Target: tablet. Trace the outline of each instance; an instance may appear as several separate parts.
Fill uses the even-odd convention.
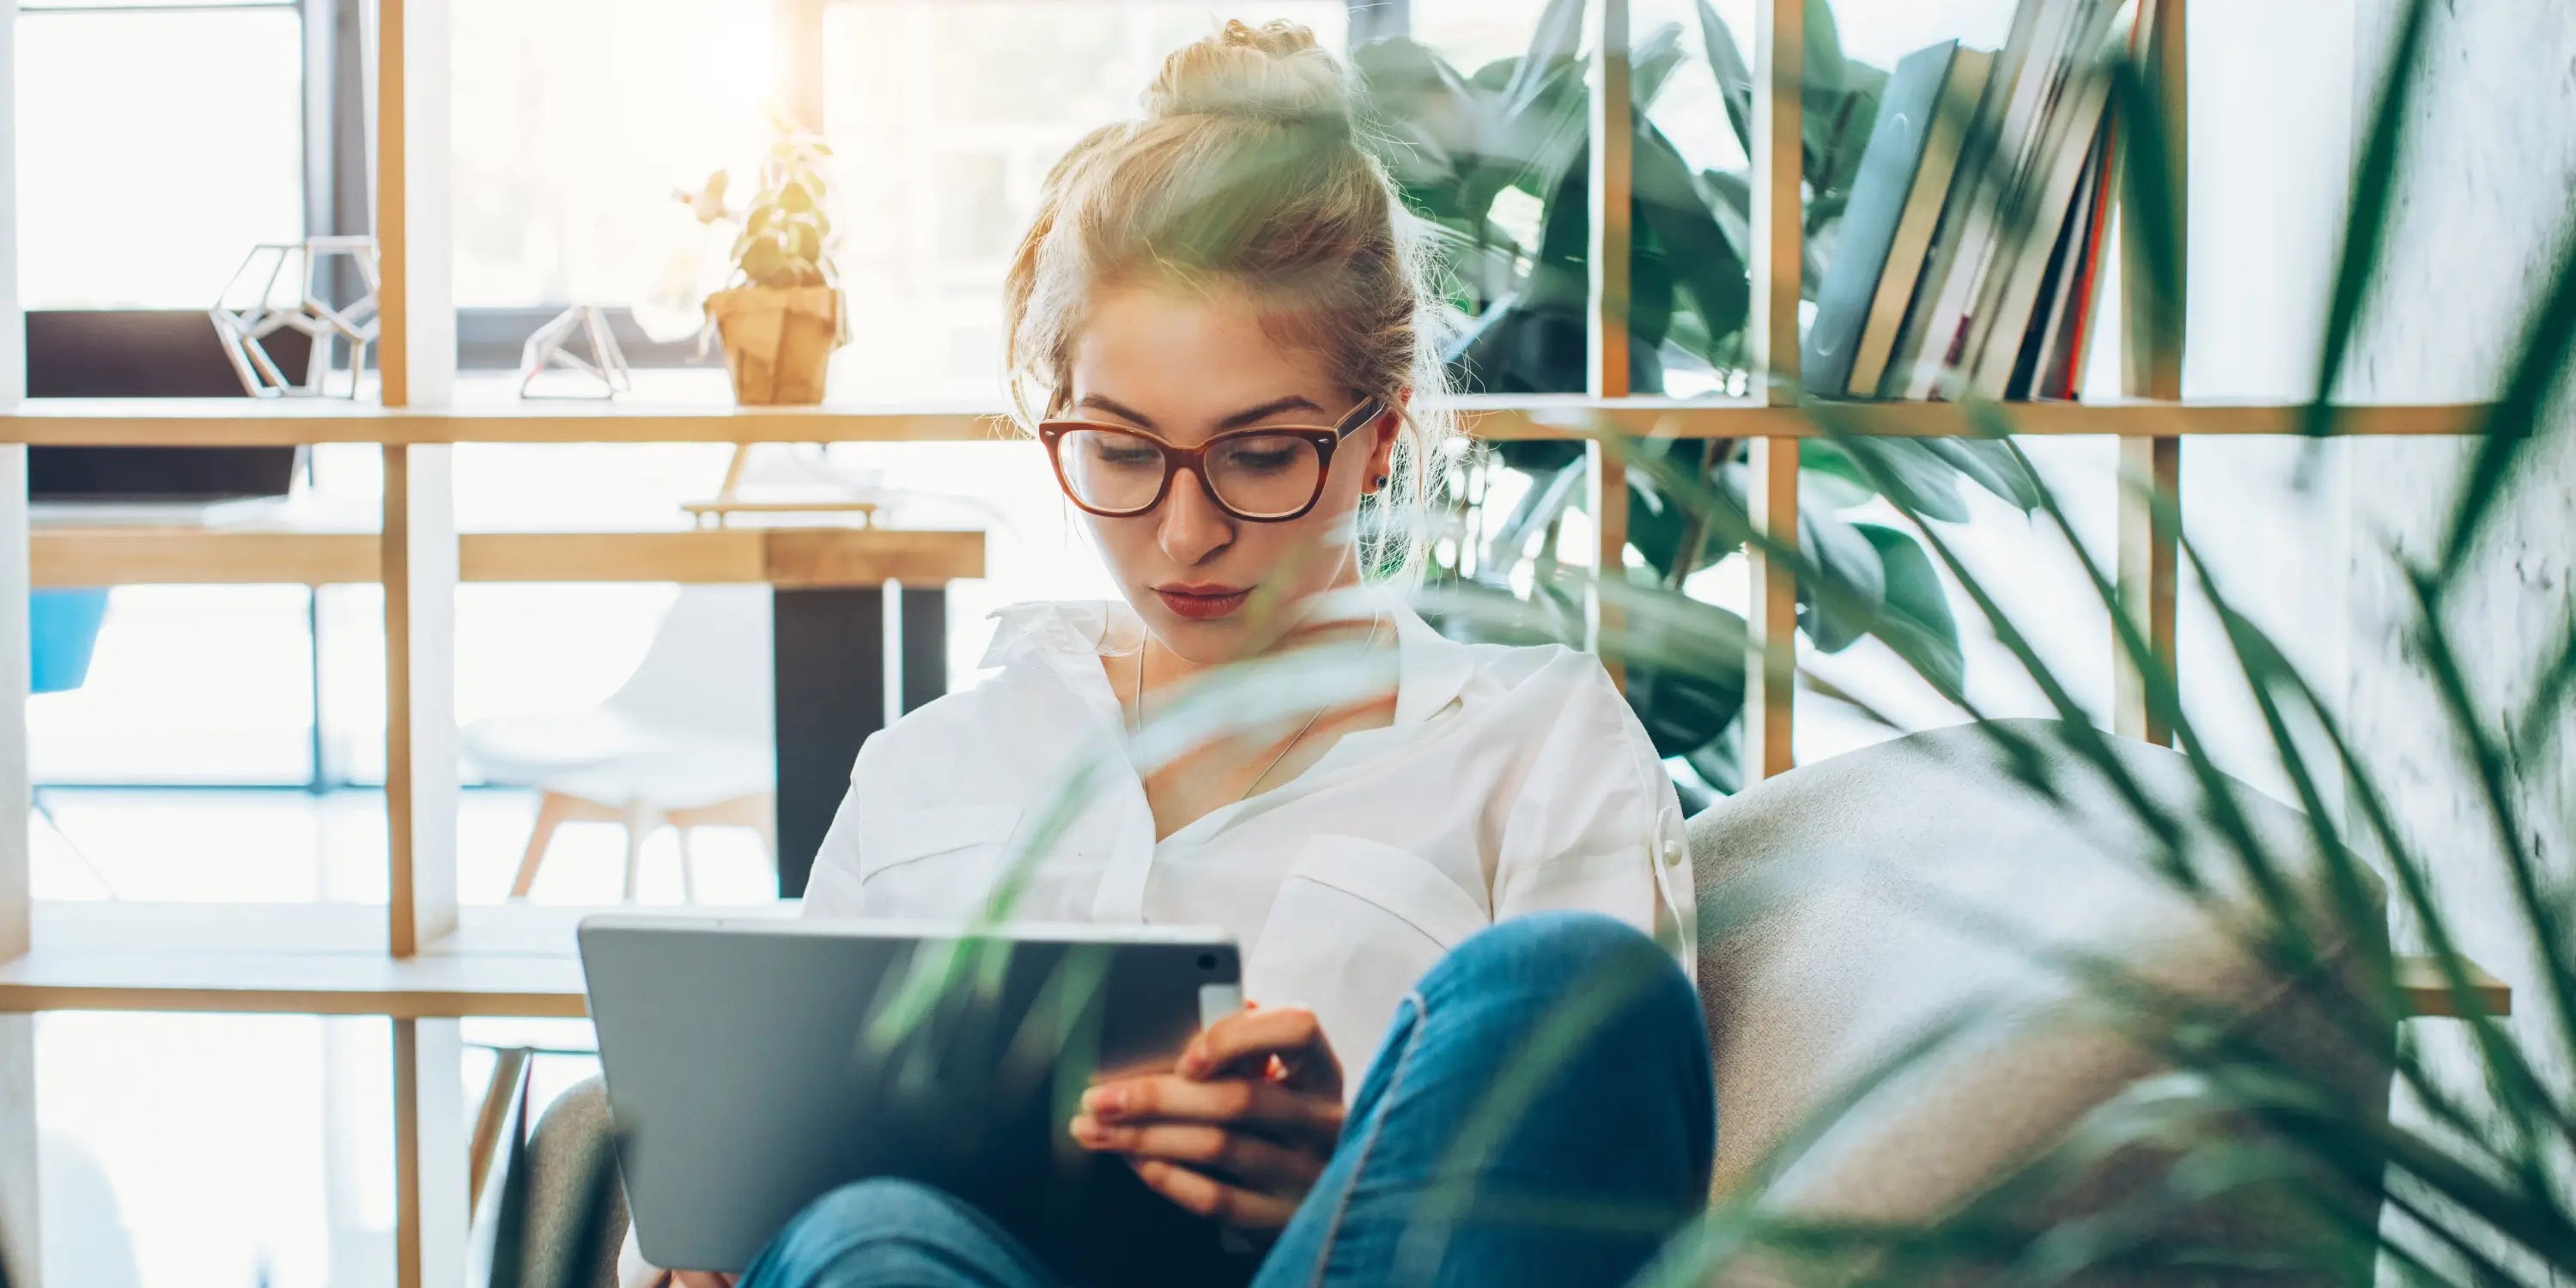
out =
[[[740,1271],[811,1201],[853,1180],[895,1176],[934,1185],[978,1207],[1073,1282],[1202,1282],[1224,1277],[1218,1231],[1145,1188],[1122,1160],[1075,1147],[1066,1128],[1095,1073],[1168,1066],[1203,1024],[1240,1008],[1240,956],[1224,931],[1146,926],[1013,926],[978,935],[922,923],[598,916],[580,923],[578,938],[634,1233],[643,1257],[662,1268]]]

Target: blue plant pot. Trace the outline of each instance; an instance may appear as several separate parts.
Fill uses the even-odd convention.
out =
[[[39,694],[77,689],[84,683],[107,607],[109,591],[104,589],[34,591],[30,595],[31,692]]]

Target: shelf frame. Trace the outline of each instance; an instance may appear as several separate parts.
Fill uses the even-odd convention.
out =
[[[0,405],[0,443],[48,446],[272,446],[350,443],[381,445],[492,444],[1023,443],[1006,413],[962,406],[735,409],[612,404],[535,412],[474,406],[386,408],[261,400],[37,400]],[[1480,440],[1583,439],[1607,433],[1637,438],[1808,438],[1822,436],[1813,419],[1821,408],[1854,434],[1905,437],[1977,437],[1967,408],[1953,403],[1766,401],[1750,398],[1692,400],[1588,393],[1451,399],[1463,433]],[[2225,437],[2297,435],[2305,404],[2246,400],[2187,401],[2141,397],[2099,402],[2005,403],[2000,411],[2018,436]],[[2338,434],[2349,436],[2461,436],[2479,433],[2486,405],[2453,403],[2338,407]]]
[[[30,856],[32,796],[25,718],[31,665],[29,596],[24,593],[28,568],[27,449],[19,443],[0,441],[0,961],[25,955],[33,940]],[[37,1118],[35,1100],[35,1036],[33,1015],[0,1015],[0,1233],[0,1275],[15,1284],[35,1284],[41,1271]],[[17,0],[0,0],[0,231],[0,336],[22,337],[25,323],[17,294],[15,152]],[[0,408],[19,402],[25,391],[24,344],[0,343]]]
[[[593,914],[792,920],[800,911],[793,900],[735,907],[479,905],[460,908],[457,927],[402,958],[387,952],[384,906],[352,903],[222,905],[224,916],[209,918],[205,904],[45,901],[33,905],[31,950],[0,963],[0,1018],[58,1011],[312,1015],[422,1021],[474,1018],[584,1018],[587,1012],[575,935],[580,922]],[[2397,973],[2401,1010],[2412,1017],[2455,1016],[2458,1011],[2445,981],[2429,959],[2400,958]],[[2512,993],[2501,981],[2473,968],[2472,997],[2491,1014],[2510,1015]]]
[[[871,586],[893,581],[930,585],[985,576],[986,538],[981,531],[819,527],[608,532],[466,532],[457,536],[459,583],[677,582],[687,584],[763,584],[782,589]],[[36,588],[192,584],[364,584],[380,582],[387,559],[382,533],[281,528],[199,529],[186,527],[110,528],[38,527],[30,543],[30,584]]]
[[[1793,404],[1801,387],[1799,315],[1803,267],[1803,99],[1805,48],[1805,0],[1756,0],[1757,45],[1752,118],[1752,238],[1750,348],[1755,383],[1769,405]],[[1786,773],[1794,766],[1795,694],[1799,640],[1794,562],[1800,534],[1798,482],[1802,439],[1762,434],[1749,442],[1746,481],[1749,520],[1778,550],[1748,550],[1750,590],[1741,765],[1746,786]]]

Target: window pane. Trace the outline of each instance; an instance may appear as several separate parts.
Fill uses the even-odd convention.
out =
[[[78,689],[35,696],[28,705],[29,749],[35,778],[45,784],[180,782],[281,785],[303,783],[310,776],[309,727],[312,674],[306,636],[306,590],[290,586],[128,586],[113,591],[84,682]]]
[[[1136,113],[1138,98],[1169,50],[1215,29],[1200,0],[1156,0],[1118,5],[1035,0],[846,0],[826,10],[824,64],[827,132],[841,164],[836,196],[842,236],[838,263],[855,304],[854,342],[834,359],[834,400],[894,401],[936,398],[999,403],[1001,284],[1011,250],[1035,207],[1043,177],[1068,147],[1093,128]],[[1340,51],[1347,21],[1343,0],[1287,0],[1266,7],[1264,16],[1306,23],[1326,46]]]
[[[453,7],[453,149],[456,302],[462,307],[636,303],[671,258],[698,241],[701,229],[673,195],[757,147],[771,72],[768,0],[456,0]]]
[[[293,9],[188,12],[28,13],[18,19],[17,114],[20,291],[25,307],[205,307],[213,302],[252,244],[303,237],[301,23]]]
[[[2078,557],[2050,520],[2030,516],[1963,476],[1941,485],[1956,496],[1967,520],[1932,525],[2081,709],[2107,728],[2113,697],[2111,622]],[[1895,723],[1890,730],[1862,711],[1808,687],[1797,692],[1795,750],[1804,764],[1909,732],[1961,723],[1967,712],[1945,701],[1897,652],[1872,635],[1835,654],[1822,653],[1802,632],[1800,666]],[[1987,717],[2056,717],[2055,707],[1920,535],[1882,498],[1847,506],[1819,505],[1822,495],[1814,486],[1801,490],[1807,504],[1845,524],[1873,524],[1896,530],[1926,551],[1924,562],[1934,566],[1959,643],[1968,702]],[[2040,478],[2066,512],[2086,555],[2106,569],[2113,558],[2118,486],[2116,440],[2088,435],[2020,439]],[[1703,578],[1742,567],[1736,558]]]
[[[275,1288],[391,1283],[394,1159],[385,1025],[381,1020],[292,1016],[72,1013],[37,1016],[35,1070],[45,1283],[111,1288],[265,1284]]]

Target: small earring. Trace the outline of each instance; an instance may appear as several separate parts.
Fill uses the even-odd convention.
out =
[[[1390,481],[1390,475],[1382,474],[1377,476],[1370,490],[1372,492],[1384,489]]]

